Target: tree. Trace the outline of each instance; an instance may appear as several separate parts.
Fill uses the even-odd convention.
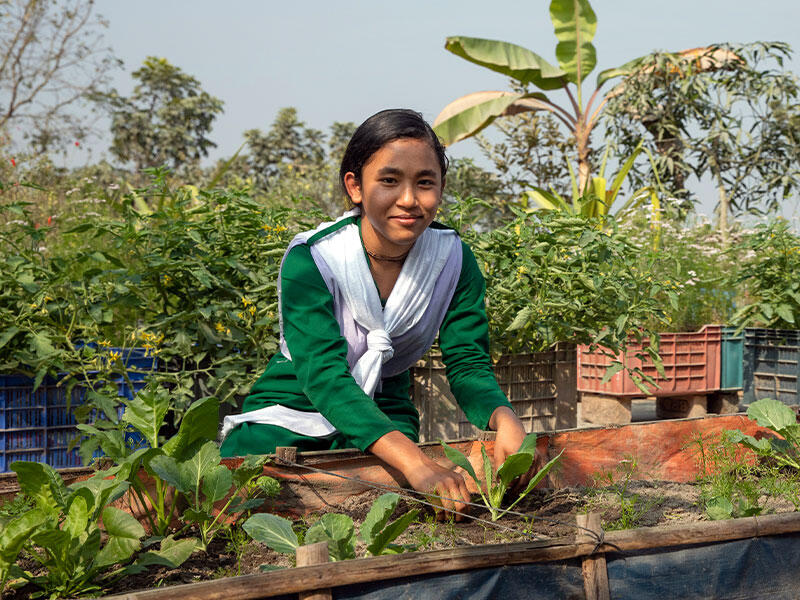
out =
[[[566,136],[556,120],[551,115],[528,112],[511,116],[495,122],[495,126],[501,134],[499,143],[493,143],[480,133],[475,136],[482,153],[493,165],[498,175],[505,193],[511,198],[519,198],[525,191],[542,182],[546,182],[560,193],[566,195],[570,185],[567,165],[564,159],[575,142]]]
[[[619,67],[605,70],[598,74],[595,90],[584,105],[584,81],[596,66],[596,51],[591,42],[596,30],[597,20],[588,0],[551,0],[550,15],[558,41],[556,55],[559,66],[554,66],[537,54],[523,47],[506,42],[460,36],[446,38],[445,48],[464,59],[512,78],[515,87],[514,91],[488,91],[472,93],[456,100],[444,108],[434,122],[434,130],[448,145],[478,133],[499,117],[534,111],[548,111],[565,126],[574,140],[578,167],[578,189],[583,193],[591,179],[591,135],[599,119],[607,98],[601,95],[601,88],[609,80],[630,75],[643,59],[635,59]],[[544,92],[564,90],[569,102],[568,108],[555,104]],[[693,50],[672,54],[678,59],[693,57]],[[705,68],[717,68],[718,64],[711,62]],[[543,92],[528,92],[531,86]]]
[[[112,68],[119,63],[104,44],[102,30],[108,24],[94,13],[94,0],[8,0],[0,4],[0,129],[14,144],[27,143],[34,152],[42,153],[67,140],[76,141],[84,138],[90,130],[85,118],[74,110],[90,95],[100,90],[107,84]]]
[[[795,75],[773,67],[791,55],[786,43],[759,43],[743,45],[722,45],[710,47],[697,57],[700,64],[711,56],[722,53],[734,58],[727,60],[724,68],[710,70],[697,67],[697,62],[677,61],[670,55],[657,53],[643,59],[640,65],[610,97],[605,113],[609,135],[626,151],[638,144],[645,132],[650,134],[648,141],[657,157],[656,167],[660,175],[670,178],[673,190],[686,199],[692,198],[685,186],[686,176],[710,177],[718,192],[719,227],[723,236],[727,236],[729,215],[743,211],[774,211],[781,201],[800,187],[800,108],[796,103],[800,89]],[[652,169],[639,170],[634,175],[641,180],[652,178]]]
[[[97,101],[108,108],[112,117],[111,130],[113,137],[111,152],[122,161],[133,162],[137,169],[167,165],[174,169],[192,165],[208,154],[209,149],[217,146],[207,136],[217,115],[222,112],[223,102],[202,90],[200,82],[163,58],[147,57],[141,68],[131,74],[138,82],[129,98],[120,96],[116,90],[109,93],[96,96]]]
[[[340,214],[344,206],[344,199],[339,183],[339,166],[346,146],[357,126],[351,122],[334,122],[329,129],[329,134],[306,126],[299,118],[295,107],[281,108],[267,132],[257,129],[247,130],[244,135],[249,150],[243,161],[245,168],[245,175],[251,178],[256,188],[273,201],[283,204],[289,201],[314,206],[333,216]]]
[[[280,109],[269,130],[265,133],[258,129],[252,129],[245,132],[244,136],[249,148],[248,162],[258,178],[263,182],[279,173],[282,167],[290,166],[301,169],[321,166],[325,158],[325,136],[321,131],[306,127],[305,123],[298,119],[297,111],[293,106]]]

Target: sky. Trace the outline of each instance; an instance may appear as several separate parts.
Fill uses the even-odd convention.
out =
[[[503,40],[525,46],[555,64],[555,38],[546,1],[405,0],[397,3],[380,0],[227,0],[138,0],[134,1],[105,0],[98,3],[98,12],[108,19],[107,40],[125,67],[114,74],[114,86],[124,95],[134,87],[130,75],[148,55],[163,57],[198,79],[205,90],[223,100],[225,113],[216,120],[211,137],[218,145],[210,158],[229,156],[242,144],[244,131],[253,128],[267,129],[281,107],[294,106],[307,125],[324,131],[335,121],[360,122],[379,110],[391,107],[415,108],[431,122],[445,105],[464,94],[485,89],[509,89],[506,78],[470,63],[444,50],[445,37],[453,34]],[[800,0],[754,2],[723,0],[592,0],[598,23],[594,42],[598,59],[598,72],[655,50],[680,50],[718,42],[785,41],[800,53]],[[456,144],[450,149],[451,156],[477,156],[475,145],[468,142]],[[788,68],[800,74],[800,54],[795,55]],[[596,72],[588,79],[592,88]],[[558,91],[553,100],[563,100]]]

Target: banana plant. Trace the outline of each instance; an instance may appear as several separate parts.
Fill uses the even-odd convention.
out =
[[[572,197],[570,202],[555,191],[552,187],[548,190],[535,186],[524,192],[523,204],[528,206],[532,200],[535,206],[532,210],[541,210],[562,211],[573,216],[602,219],[609,214],[624,182],[636,159],[642,151],[646,152],[651,164],[655,178],[655,185],[645,186],[633,192],[620,209],[621,212],[638,207],[649,201],[651,206],[653,227],[660,228],[660,202],[659,195],[664,192],[652,154],[640,142],[618,171],[609,184],[605,174],[610,148],[606,147],[598,175],[591,178],[591,184],[581,194],[573,168],[568,161],[568,165],[572,186]]]
[[[578,168],[578,190],[582,196],[591,184],[590,147],[591,135],[609,98],[620,91],[616,86],[603,96],[601,89],[605,83],[616,78],[624,78],[634,74],[646,76],[649,68],[644,57],[636,58],[618,67],[604,70],[598,74],[594,91],[584,105],[584,82],[597,64],[596,51],[592,43],[597,28],[597,18],[588,0],[551,0],[549,8],[550,16],[558,42],[555,50],[558,66],[552,64],[531,50],[508,42],[462,36],[447,37],[445,49],[464,59],[509,77],[524,90],[534,87],[540,91],[486,91],[472,93],[455,100],[444,108],[434,121],[434,129],[445,144],[449,145],[476,134],[492,123],[496,118],[531,111],[548,111],[566,127],[575,140]],[[731,52],[719,53],[716,48],[696,48],[672,54],[677,61],[689,61],[699,70],[720,69],[733,60],[742,60]],[[563,89],[569,102],[566,108],[556,103],[545,93]]]

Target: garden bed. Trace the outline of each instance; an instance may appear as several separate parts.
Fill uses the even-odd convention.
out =
[[[249,598],[296,593],[316,580],[342,583],[336,597],[382,598],[403,588],[408,597],[439,597],[426,585],[489,585],[489,590],[512,589],[517,568],[526,579],[535,571],[543,582],[542,597],[568,597],[582,585],[580,559],[595,547],[577,538],[576,518],[590,511],[599,515],[603,530],[630,529],[606,534],[606,541],[619,546],[635,532],[650,540],[640,557],[666,553],[672,535],[684,540],[675,547],[700,537],[715,546],[725,540],[749,538],[774,531],[771,519],[792,531],[800,531],[800,514],[768,515],[756,523],[744,518],[711,524],[698,503],[697,458],[689,445],[692,438],[734,428],[756,436],[767,432],[742,414],[546,433],[538,439],[552,457],[563,450],[561,468],[516,507],[520,515],[508,514],[493,525],[486,509],[473,507],[464,522],[437,522],[432,511],[405,497],[395,511],[396,516],[415,506],[423,511],[397,542],[417,547],[417,552],[391,557],[379,557],[261,575],[259,566],[292,567],[293,557],[244,539],[237,544],[220,537],[203,553],[197,553],[178,569],[154,567],[140,575],[128,577],[112,590],[131,599],[155,597],[184,598],[218,597],[219,590],[225,590],[226,597]],[[282,481],[282,493],[267,509],[297,518],[295,522],[311,524],[324,512],[347,513],[359,526],[374,499],[383,492],[356,480],[394,487],[403,483],[398,474],[384,468],[375,458],[348,451],[291,454],[286,450],[263,470]],[[492,439],[453,442],[477,466],[482,443],[491,453]],[[403,578],[384,585],[389,559],[396,559],[419,585]],[[608,574],[632,564],[633,556],[608,545],[603,551],[619,553],[616,559],[609,555]],[[765,511],[776,513],[795,511],[791,501],[766,501]],[[745,545],[737,551],[738,560],[749,561],[756,550],[773,547],[772,540],[755,550]],[[7,497],[15,492],[13,476],[0,476],[0,492]],[[423,445],[426,454],[443,460],[441,445]],[[64,471],[65,479],[87,477],[89,470]],[[134,591],[220,579],[224,580],[140,592]],[[14,600],[28,596],[25,589],[7,595]],[[239,460],[230,460],[228,466],[235,467]]]

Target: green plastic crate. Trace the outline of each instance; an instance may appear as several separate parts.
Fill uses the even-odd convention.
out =
[[[743,385],[743,360],[744,336],[741,332],[735,336],[736,328],[732,327],[724,327],[722,331],[721,360],[721,367],[720,390],[727,390],[742,389]]]

